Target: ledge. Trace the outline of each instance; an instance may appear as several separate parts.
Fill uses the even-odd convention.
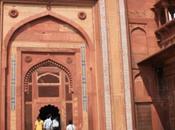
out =
[[[138,63],[138,66],[149,65],[153,66],[154,67],[160,66],[164,65],[166,61],[170,58],[175,57],[175,44],[172,44],[172,45],[168,47],[163,49],[156,53],[146,58]]]
[[[43,4],[58,5],[68,5],[70,6],[75,5],[79,5],[77,6],[82,5],[80,6],[85,5],[90,5],[94,4],[99,0],[0,0],[0,2],[16,4]]]

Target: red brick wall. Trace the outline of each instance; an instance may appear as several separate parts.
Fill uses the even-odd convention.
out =
[[[137,64],[137,63],[141,61],[147,57],[157,52],[159,49],[157,42],[156,37],[154,33],[157,28],[154,13],[152,9],[155,3],[155,0],[127,0],[127,4],[128,28],[129,28],[128,33],[130,37],[129,37],[131,60],[131,65],[133,77],[133,86],[132,90],[133,94],[133,105],[135,117],[135,128],[138,130],[151,130],[155,129],[154,125],[160,125],[155,122],[152,121],[154,115],[156,115],[152,110],[153,105],[152,100],[156,86],[154,86],[155,84],[154,80],[157,80],[155,79],[151,79],[151,78],[155,78],[154,75],[150,76],[150,79],[145,80],[144,78],[143,80],[144,75],[140,73],[140,69]],[[152,74],[147,72],[145,75]],[[144,70],[147,71],[147,69]],[[148,85],[151,84],[153,85]]]

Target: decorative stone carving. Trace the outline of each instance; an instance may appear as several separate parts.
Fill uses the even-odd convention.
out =
[[[70,64],[73,62],[72,58],[70,57],[69,56],[66,60],[67,63]]]
[[[52,66],[57,67],[61,69],[66,73],[69,78],[70,82],[70,88],[69,88],[71,91],[72,87],[72,76],[70,71],[68,70],[70,69],[68,69],[64,66],[50,59],[46,59],[48,60],[43,61],[40,63],[36,65],[35,65],[30,69],[29,70],[26,74],[24,79],[24,83],[25,89],[26,91],[29,90],[28,86],[29,88],[28,84],[31,74],[39,68],[45,66]]]
[[[17,9],[11,9],[9,12],[9,16],[13,18],[14,18],[18,17],[19,13]]]
[[[45,0],[43,1],[47,2],[46,8],[49,12],[51,10],[51,6],[52,0]]]
[[[136,29],[139,28],[145,32],[146,32],[146,23],[132,23],[134,24],[129,24],[129,28],[131,32]]]
[[[85,20],[87,18],[87,14],[84,12],[79,12],[78,16],[80,20]]]
[[[26,56],[25,58],[25,62],[30,63],[32,61],[32,57],[30,56]]]

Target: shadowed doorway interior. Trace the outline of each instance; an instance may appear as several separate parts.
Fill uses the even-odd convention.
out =
[[[40,118],[44,121],[45,120],[47,119],[48,115],[51,115],[52,117],[52,119],[58,119],[59,125],[59,130],[61,130],[61,125],[60,127],[61,122],[60,124],[61,120],[59,112],[59,110],[56,106],[52,105],[49,104],[49,105],[44,106],[40,108],[39,113]]]

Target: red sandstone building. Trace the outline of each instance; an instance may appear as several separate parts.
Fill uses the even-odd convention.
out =
[[[0,130],[30,130],[34,129],[34,123],[39,113],[44,120],[47,111],[56,113],[59,117],[59,121],[61,126],[61,130],[65,130],[68,121],[73,120],[77,130],[175,130],[175,74],[174,70],[175,58],[175,19],[175,2],[172,0],[1,0],[0,11],[0,61]]]

